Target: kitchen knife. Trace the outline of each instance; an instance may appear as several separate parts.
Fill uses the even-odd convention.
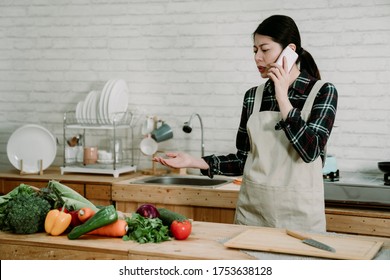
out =
[[[324,250],[332,252],[335,252],[335,249],[330,246],[313,239],[309,237],[305,236],[293,231],[286,229],[286,233],[291,236],[298,239],[302,240],[302,242],[308,245]]]

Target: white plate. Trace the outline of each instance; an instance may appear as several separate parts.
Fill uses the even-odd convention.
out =
[[[90,123],[92,124],[96,124],[97,120],[97,104],[100,92],[96,91],[93,91],[90,101],[89,111],[89,115]]]
[[[83,109],[84,109],[83,115],[85,118],[85,122],[86,124],[90,124],[92,123],[91,114],[91,109],[92,105],[93,97],[96,91],[90,91],[86,97]]]
[[[21,160],[23,160],[23,171],[29,173],[36,173],[40,171],[40,160],[42,160],[42,170],[44,170],[50,166],[55,159],[57,147],[56,146],[56,139],[47,129],[41,126],[33,124],[29,124],[18,128],[10,137],[7,144],[7,152],[8,158],[12,165],[19,170],[22,170]]]
[[[110,121],[108,111],[108,105],[110,98],[110,96],[112,92],[113,87],[114,87],[118,80],[114,79],[111,84],[110,84],[106,94],[104,98],[103,108],[104,118],[106,124],[110,124]]]
[[[105,123],[104,122],[103,114],[102,109],[103,105],[102,105],[104,98],[105,93],[106,95],[107,88],[111,80],[110,80],[106,82],[102,90],[98,101],[97,102],[97,112],[98,122],[101,124]]]
[[[128,92],[128,88],[126,82],[123,80],[117,80],[115,84],[113,86],[111,90],[107,104],[107,114],[109,122],[109,123],[113,123],[115,117],[117,117],[117,122],[121,120],[124,116],[127,110],[128,106],[129,99]]]
[[[82,110],[84,101],[80,101],[77,103],[75,115],[77,122],[78,123],[82,123]]]
[[[88,97],[89,96],[88,94],[84,101],[82,109],[82,122],[83,124],[87,124],[87,114],[88,100],[89,102]]]
[[[105,85],[100,96],[100,98],[98,104],[98,112],[99,120],[101,124],[106,124],[105,111],[106,103],[105,105],[106,99],[106,97],[109,93],[111,89],[112,85],[115,81],[114,79],[110,79]]]

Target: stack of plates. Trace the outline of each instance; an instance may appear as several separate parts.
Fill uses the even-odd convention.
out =
[[[121,79],[110,79],[105,85],[102,91],[93,91],[89,92],[86,98],[78,103],[76,107],[76,119],[79,124],[113,124],[121,121],[125,115],[128,108],[129,96],[129,91],[126,82]]]

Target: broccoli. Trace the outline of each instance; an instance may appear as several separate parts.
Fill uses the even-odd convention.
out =
[[[30,194],[22,192],[14,196],[8,202],[5,209],[4,214],[4,218],[1,230],[12,231],[10,232],[21,234],[29,234],[38,232],[43,231],[44,227],[44,222],[47,214],[51,208],[51,206],[49,202],[37,194],[36,193]]]
[[[7,230],[7,220],[6,218],[8,203],[11,200],[15,197],[23,193],[30,195],[36,192],[34,190],[31,186],[24,184],[20,184],[20,185],[12,190],[6,194],[2,196],[0,196],[0,230]]]

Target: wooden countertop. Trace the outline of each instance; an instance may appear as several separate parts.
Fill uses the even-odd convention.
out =
[[[60,167],[51,167],[45,170],[44,170],[42,175],[36,174],[20,174],[20,171],[15,169],[9,170],[0,170],[0,178],[7,179],[20,180],[27,179],[30,181],[47,181],[52,180],[72,182],[94,183],[98,182],[105,183],[111,183],[133,178],[142,175],[138,172],[133,172],[122,174],[117,178],[111,175],[90,174],[78,173],[68,173],[61,175]]]
[[[193,221],[193,232],[188,239],[181,241],[175,240],[158,243],[154,243],[140,244],[133,241],[124,241],[120,238],[109,238],[85,235],[76,240],[69,240],[65,235],[61,236],[50,236],[44,233],[40,233],[27,235],[20,235],[0,232],[0,247],[1,259],[6,260],[27,259],[46,260],[59,259],[63,260],[70,259],[74,260],[81,259],[184,259],[201,259],[220,260],[224,259],[229,260],[239,259],[243,260],[256,259],[253,255],[248,254],[241,250],[237,249],[231,249],[224,246],[223,243],[248,229],[257,229],[253,227],[238,225],[201,222]],[[385,238],[359,236],[359,240],[372,240],[385,242],[382,249],[387,250],[390,248],[390,238]],[[281,254],[280,259],[291,259],[291,255]],[[267,254],[262,254],[262,259],[267,259]]]
[[[25,235],[10,234],[4,232],[0,232],[0,245],[1,259],[115,259],[252,259],[254,258],[236,249],[229,249],[223,246],[224,241],[242,232],[246,226],[199,222],[194,221],[192,234],[187,240],[181,241],[175,240],[158,243],[141,244],[131,241],[124,241],[120,238],[108,238],[93,236],[83,236],[76,240],[70,240],[65,236],[49,236],[44,233]]]

